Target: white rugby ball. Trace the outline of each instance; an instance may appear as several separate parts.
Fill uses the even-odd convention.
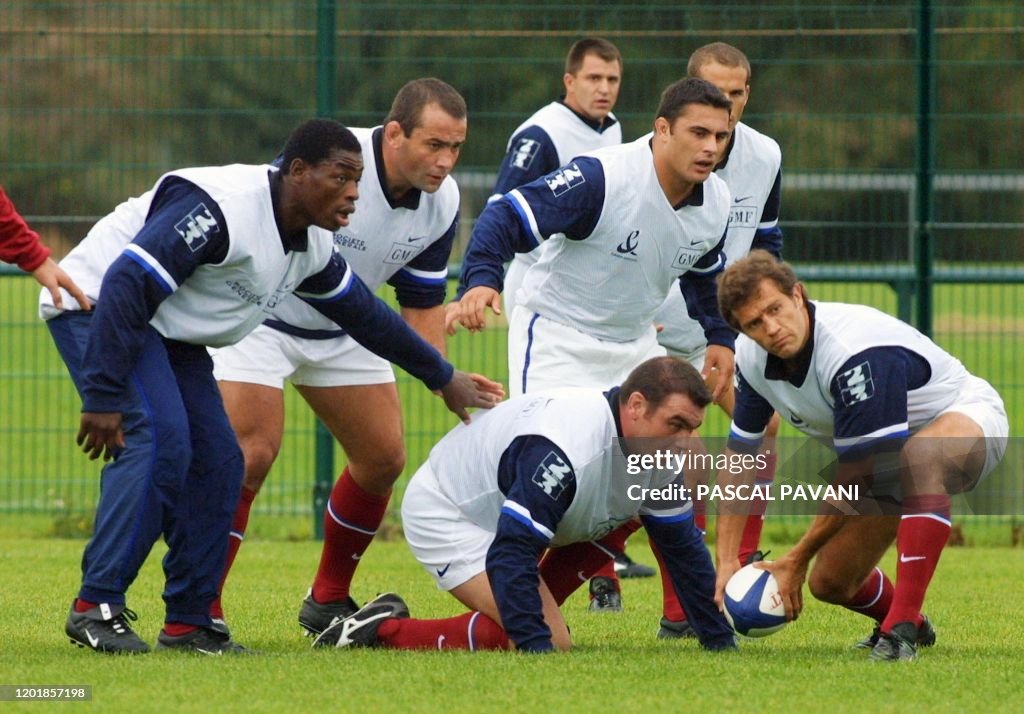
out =
[[[739,569],[726,584],[724,601],[726,618],[738,634],[748,637],[762,637],[775,633],[786,625],[785,613],[781,595],[775,578],[769,571],[757,568],[752,564]]]

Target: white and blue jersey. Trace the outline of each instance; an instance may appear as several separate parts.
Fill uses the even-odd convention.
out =
[[[740,122],[736,125],[728,151],[715,170],[715,175],[725,181],[731,193],[729,222],[724,249],[727,265],[745,256],[753,249],[763,249],[782,259],[782,234],[779,224],[781,197],[781,151],[776,141]],[[658,342],[676,354],[692,355],[706,345],[702,327],[689,316],[681,293],[673,290],[656,314],[655,321],[665,327],[658,335]]]
[[[394,361],[435,390],[450,380],[453,368],[432,348],[411,332],[397,315],[373,295],[340,256],[333,252],[329,234],[318,230],[283,236],[274,210],[281,174],[271,166],[230,166],[178,170],[162,177],[151,191],[125,203],[98,224],[60,264],[96,304],[82,376],[84,410],[95,412],[120,412],[129,375],[149,325],[165,338],[206,347],[235,343],[270,315],[286,295],[294,292],[374,352]],[[40,297],[40,314],[47,319],[59,314],[45,289]],[[79,306],[65,293],[64,302],[73,310]]]
[[[622,449],[617,388],[605,393],[595,390],[566,390],[546,396],[528,395],[505,402],[486,413],[477,413],[470,425],[458,425],[431,450],[429,464],[437,488],[466,520],[495,535],[487,553],[486,568],[505,629],[519,649],[551,649],[550,632],[544,623],[538,587],[538,558],[546,547],[598,539],[639,514],[661,550],[670,573],[694,614],[704,639],[711,643],[732,635],[713,604],[713,575],[710,560],[692,520],[692,504],[684,501],[641,501],[630,487],[659,488],[683,478],[670,471],[644,471],[630,475]],[[703,581],[696,575],[702,568],[707,576]]]
[[[518,252],[527,252],[544,242],[538,262],[527,270],[522,291],[526,309],[602,340],[624,343],[638,339],[649,330],[655,312],[678,281],[711,343],[732,346],[733,334],[718,314],[714,277],[724,266],[722,251],[729,212],[729,193],[725,183],[713,175],[678,206],[669,205],[655,173],[649,135],[634,142],[581,156],[554,172],[514,190],[488,206],[478,220],[463,264],[462,291],[482,284],[501,291],[503,264]]]
[[[811,335],[803,351],[787,362],[799,368],[787,372],[781,359],[771,355],[746,336],[740,335],[736,343],[737,388],[735,409],[730,434],[730,447],[741,452],[756,448],[774,411],[805,434],[831,444],[841,460],[858,460],[882,447],[890,451],[955,403],[966,386],[975,379],[962,364],[913,327],[874,308],[858,305],[808,301]]]
[[[537,111],[514,131],[507,148],[490,201],[496,200],[509,191],[552,172],[578,156],[600,148],[622,144],[621,125],[611,113],[600,124],[576,112],[561,101],[555,101]],[[526,270],[537,260],[539,249],[526,253],[516,253],[505,275],[505,307],[510,313]]]
[[[576,113],[562,101],[555,101],[538,110],[514,131],[506,147],[506,154],[501,164],[491,200],[495,200],[512,189],[537,179],[568,163],[572,158],[597,149],[622,143],[621,125],[611,113],[600,123]]]
[[[449,257],[457,227],[460,201],[458,186],[452,177],[447,177],[436,192],[429,194],[413,188],[398,200],[389,193],[382,153],[382,128],[350,129],[360,141],[364,163],[364,174],[359,186],[360,195],[348,225],[331,234],[318,228],[311,229],[332,239],[335,250],[372,291],[387,282],[395,289],[398,302],[402,307],[428,308],[443,304],[446,294]],[[284,297],[265,324],[269,327],[296,336],[315,339],[333,338],[343,333],[338,326],[302,300],[294,297]]]

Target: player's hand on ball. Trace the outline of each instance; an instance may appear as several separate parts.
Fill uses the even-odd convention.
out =
[[[117,458],[126,445],[122,429],[122,413],[98,413],[82,412],[79,431],[76,437],[76,442],[88,456],[93,461],[102,455],[105,462]]]
[[[787,620],[794,620],[798,618],[803,608],[802,588],[806,579],[807,563],[788,554],[775,561],[755,563],[756,566],[772,572],[778,584],[779,593],[782,597]]]
[[[462,297],[459,302],[461,309],[459,321],[462,325],[471,331],[478,331],[484,328],[486,324],[485,314],[488,307],[497,315],[502,314],[500,293],[492,288],[484,286],[477,286],[467,291]]]
[[[734,558],[726,562],[721,562],[717,565],[715,591],[714,600],[720,611],[724,613],[724,603],[725,589],[726,585],[733,575],[741,568],[738,558]]]
[[[504,389],[502,385],[482,375],[455,370],[452,379],[440,390],[440,394],[444,400],[447,407],[465,423],[469,423],[470,417],[467,409],[471,407],[480,408],[490,408],[496,405],[504,396]]]

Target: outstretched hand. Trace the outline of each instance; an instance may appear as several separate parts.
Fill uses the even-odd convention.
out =
[[[77,302],[83,310],[91,310],[91,303],[85,294],[60,266],[51,258],[47,258],[45,262],[31,272],[36,281],[50,292],[54,305],[59,309],[64,309],[62,296],[59,288],[65,288]]]
[[[455,414],[465,423],[469,423],[470,418],[467,408],[490,408],[496,405],[504,396],[504,387],[499,383],[491,380],[483,375],[455,370],[452,378],[439,392],[449,410]]]
[[[457,313],[451,316],[451,323],[446,312],[446,325],[449,334],[454,334],[455,329],[454,322],[456,320],[465,327],[473,332],[481,330],[486,326],[486,308],[490,308],[496,315],[502,314],[500,293],[494,289],[486,286],[477,286],[465,292],[458,302],[449,304],[458,306]]]

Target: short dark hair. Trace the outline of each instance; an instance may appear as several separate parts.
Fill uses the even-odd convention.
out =
[[[581,68],[586,56],[593,54],[607,62],[617,62],[621,72],[623,65],[622,57],[618,48],[611,42],[602,38],[588,37],[577,41],[571,47],[567,55],[565,63],[565,73],[575,75]]]
[[[437,78],[420,78],[406,83],[396,95],[384,124],[394,121],[398,122],[407,138],[420,125],[423,109],[431,103],[437,104],[445,113],[457,120],[467,117],[466,102],[460,93],[447,83]]]
[[[715,63],[728,67],[741,67],[746,71],[748,84],[751,76],[751,65],[745,54],[737,48],[724,42],[715,42],[703,46],[694,51],[690,56],[687,67],[688,76],[695,77],[699,76],[701,68],[706,64]]]
[[[684,394],[698,407],[703,408],[712,402],[712,395],[700,373],[688,362],[672,356],[650,358],[633,369],[621,386],[619,396],[619,403],[624,406],[633,392],[640,392],[648,402],[648,412],[657,408],[672,394]]]
[[[281,173],[286,176],[294,159],[300,159],[312,166],[327,159],[336,151],[341,151],[361,154],[361,147],[359,141],[351,131],[336,120],[324,118],[316,118],[305,121],[293,130],[282,151],[281,160]]]
[[[774,283],[781,292],[791,295],[799,281],[793,269],[788,263],[778,260],[770,252],[760,249],[754,249],[746,256],[729,265],[718,277],[718,298],[720,313],[727,323],[737,331],[742,331],[734,312],[759,295],[761,283],[766,279]]]
[[[671,84],[663,91],[660,104],[656,118],[665,117],[671,125],[683,113],[686,106],[690,104],[700,104],[731,111],[731,102],[716,86],[704,80],[693,77],[686,77]]]

